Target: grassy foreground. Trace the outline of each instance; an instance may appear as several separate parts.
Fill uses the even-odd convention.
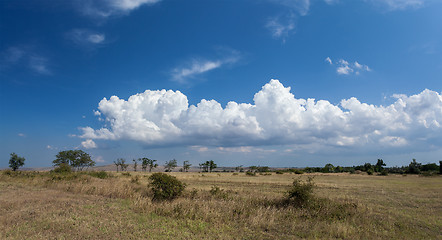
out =
[[[147,180],[149,173],[133,172],[128,175],[111,173],[112,177],[102,179],[84,174],[56,175],[48,173],[23,172],[17,175],[0,172],[0,239],[296,239],[300,238],[321,239],[442,239],[442,176],[424,177],[409,175],[371,176],[359,174],[303,174],[302,179],[313,176],[316,187],[314,191],[316,198],[307,206],[301,207],[281,204],[284,194],[298,175],[286,174],[247,176],[243,173],[170,173],[188,185],[183,196],[171,202],[152,202]]]

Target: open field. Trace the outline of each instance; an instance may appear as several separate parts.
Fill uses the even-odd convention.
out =
[[[59,175],[44,173],[24,172],[16,176],[0,172],[0,239],[295,239],[299,238],[346,239],[442,239],[442,176],[424,177],[413,175],[370,176],[363,174],[302,174],[302,180],[314,175],[316,201],[307,207],[289,206],[280,204],[284,194],[298,174],[279,174],[247,176],[243,173],[170,173],[187,184],[184,195],[171,202],[151,202],[152,193],[147,186],[149,173],[131,172],[129,176],[113,172],[111,177],[102,179],[83,174]]]

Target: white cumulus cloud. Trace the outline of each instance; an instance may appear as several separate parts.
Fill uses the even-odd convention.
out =
[[[105,125],[99,129],[88,127],[81,127],[82,136],[88,144],[94,139],[120,140],[125,139],[139,141],[149,146],[195,146],[203,152],[209,146],[228,148],[235,147],[282,145],[301,146],[317,146],[313,149],[321,149],[325,146],[330,147],[353,147],[376,148],[388,146],[394,148],[401,147],[407,150],[413,147],[421,149],[442,145],[442,94],[427,89],[413,96],[399,95],[392,96],[397,99],[393,104],[386,106],[378,106],[361,102],[356,98],[344,99],[337,106],[325,100],[295,98],[290,87],[285,87],[277,80],[272,80],[254,95],[253,103],[239,103],[231,101],[224,107],[215,100],[201,100],[197,105],[189,105],[186,96],[179,91],[164,90],[148,91],[131,96],[127,101],[116,96],[100,101],[98,110],[105,119]],[[244,151],[251,148],[235,148]]]
[[[97,146],[95,142],[91,139],[88,139],[82,142],[81,143],[81,144],[84,148],[89,149],[97,148]]]

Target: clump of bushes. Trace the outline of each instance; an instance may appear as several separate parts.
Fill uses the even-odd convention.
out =
[[[72,169],[70,165],[66,163],[62,163],[60,164],[51,171],[51,172],[58,173],[71,173],[72,171]]]
[[[161,173],[153,173],[149,178],[150,185],[153,192],[153,200],[161,201],[164,200],[172,200],[180,196],[186,187],[185,184],[180,181],[175,177],[167,174]]]
[[[247,171],[246,174],[248,176],[256,176],[256,173],[251,171]]]
[[[309,177],[306,181],[302,181],[300,178],[294,179],[294,180],[291,187],[290,188],[287,192],[287,197],[286,199],[288,203],[297,206],[303,206],[307,205],[314,200],[313,190],[314,190],[315,185],[312,177]]]
[[[87,172],[87,174],[93,177],[99,178],[101,179],[105,179],[110,177],[110,176],[107,172],[103,171],[99,171],[97,172],[93,171],[91,172]]]
[[[279,171],[274,172],[277,174],[284,174],[284,172],[277,170]]]
[[[212,186],[211,190],[209,190],[210,194],[214,197],[223,199],[227,199],[228,197],[228,193],[223,190],[225,189],[221,189],[217,186]]]

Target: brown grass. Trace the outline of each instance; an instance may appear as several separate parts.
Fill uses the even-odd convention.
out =
[[[48,173],[28,173],[28,176],[11,176],[0,173],[0,230],[0,239],[46,239],[50,238],[65,239],[171,239],[289,239],[304,238],[373,239],[441,239],[442,225],[442,177],[395,176],[376,176],[341,174],[303,174],[302,179],[314,175],[317,187],[315,190],[316,200],[307,207],[288,206],[281,203],[285,192],[293,181],[295,174],[246,176],[243,172],[235,176],[231,173],[170,173],[188,185],[184,195],[173,202],[152,202],[150,192],[147,186],[148,173],[138,172],[125,176],[120,173],[113,173],[114,177],[103,179],[95,178],[84,174],[63,179],[54,178]]]

